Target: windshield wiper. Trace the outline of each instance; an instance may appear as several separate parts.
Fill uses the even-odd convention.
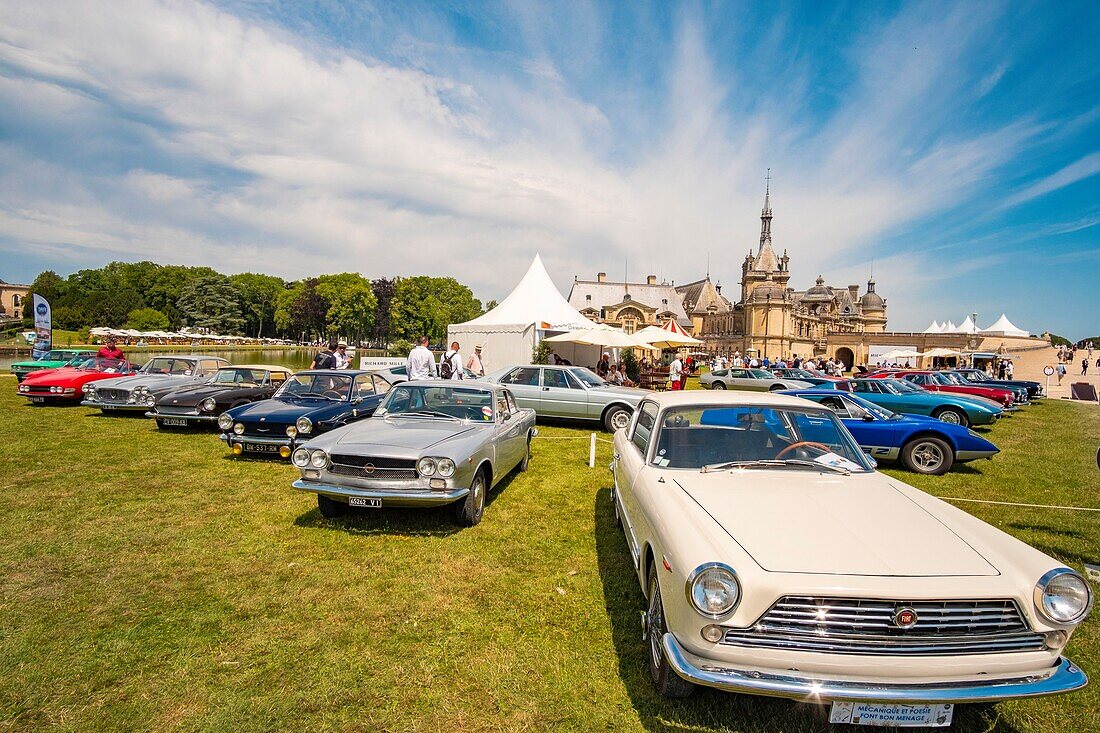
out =
[[[784,459],[780,460],[768,459],[759,459],[761,460],[733,461],[704,465],[699,472],[704,473],[727,470],[733,468],[783,468],[790,467],[829,471],[849,476],[852,472],[846,468],[819,463],[815,461],[799,459]]]
[[[461,418],[439,411],[427,410],[420,410],[416,411],[395,413],[389,413],[393,416],[418,416],[441,417],[457,421],[461,421]]]

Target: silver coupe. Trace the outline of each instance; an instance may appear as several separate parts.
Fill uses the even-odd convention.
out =
[[[753,368],[731,368],[716,370],[700,376],[700,386],[705,389],[730,389],[754,391],[775,391],[791,389],[808,389],[814,386],[808,382],[796,379],[786,378],[780,378],[765,369]]]
[[[485,380],[501,384],[513,392],[520,406],[533,409],[538,416],[602,422],[605,428],[612,433],[629,425],[634,409],[647,394],[646,390],[611,385],[587,368],[571,366],[524,365],[504,368],[485,376]]]
[[[422,380],[394,385],[372,417],[316,437],[295,450],[291,460],[301,472],[301,478],[293,483],[293,488],[317,494],[319,512],[325,517],[337,517],[352,507],[379,509],[385,507],[427,507],[451,504],[456,521],[465,526],[476,525],[481,519],[488,491],[512,470],[526,471],[530,460],[532,438],[536,435],[534,411],[520,407],[509,390],[497,385],[476,381]]]
[[[135,375],[88,383],[84,388],[82,405],[99,408],[102,412],[135,411],[143,415],[154,406],[159,398],[169,392],[189,385],[203,383],[209,380],[220,368],[229,365],[226,359],[204,355],[181,355],[153,356]]]

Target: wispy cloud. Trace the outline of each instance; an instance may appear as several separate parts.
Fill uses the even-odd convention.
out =
[[[1004,201],[1003,208],[1009,208],[1034,199],[1070,185],[1100,173],[1100,151],[1090,154],[1062,168],[1056,172],[1030,185]]]

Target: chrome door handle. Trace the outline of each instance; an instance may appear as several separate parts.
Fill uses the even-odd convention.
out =
[[[613,460],[617,460],[621,459],[621,454],[618,452],[613,452]]]

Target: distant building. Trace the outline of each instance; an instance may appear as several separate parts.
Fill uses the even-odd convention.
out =
[[[30,296],[30,285],[15,284],[0,280],[0,319],[21,319],[25,300]]]
[[[791,276],[787,251],[778,257],[773,248],[771,231],[772,213],[769,184],[765,194],[759,245],[755,254],[750,250],[742,264],[741,299],[728,312],[705,315],[694,335],[706,342],[708,350],[718,353],[751,352],[772,358],[793,356],[826,355],[830,335],[876,333],[884,332],[887,320],[886,301],[877,293],[874,278],[869,279],[867,292],[861,296],[858,285],[839,287],[826,285],[822,275],[817,278],[815,285],[804,291],[795,290],[788,285]]]
[[[607,281],[606,273],[600,272],[595,280],[581,280],[576,277],[568,297],[568,302],[593,322],[617,326],[627,333],[633,333],[649,325],[661,325],[672,319],[690,333],[702,327],[703,319],[706,315],[728,312],[733,306],[721,295],[721,286],[712,284],[709,277],[681,286],[659,281],[656,275],[649,275],[644,282]]]

